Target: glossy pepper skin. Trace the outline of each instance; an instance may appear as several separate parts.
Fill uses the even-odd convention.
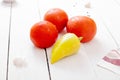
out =
[[[53,47],[51,57],[51,64],[52,64],[67,56],[69,56],[73,54],[77,53],[78,49],[79,51],[80,46],[80,42],[81,38],[78,38],[75,34],[71,33],[66,33],[66,34],[61,37],[61,38],[57,40]]]

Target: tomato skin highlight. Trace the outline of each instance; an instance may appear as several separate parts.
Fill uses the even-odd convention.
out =
[[[55,26],[55,25],[50,22],[46,21],[41,21],[33,25],[30,31],[30,38],[34,45],[40,48],[47,48],[53,45],[55,42],[58,36],[58,32]]]
[[[44,21],[45,20],[49,21],[56,25],[56,27],[59,33],[60,32],[64,29],[64,28],[66,25],[68,20],[68,16],[66,12],[63,10],[59,8],[53,8],[49,10],[45,13],[44,17]]]
[[[91,41],[94,37],[97,31],[96,22],[95,24],[94,20],[86,16],[75,16],[71,18],[68,22],[66,28],[67,32],[75,33],[78,37],[82,37],[84,38],[80,41],[83,43]]]

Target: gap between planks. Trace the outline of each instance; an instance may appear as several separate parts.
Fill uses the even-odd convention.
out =
[[[46,48],[44,49],[45,53],[46,59],[48,71],[49,76],[49,80],[53,80],[51,78],[51,73],[50,68],[49,61]]]
[[[48,49],[44,48],[46,59],[47,68],[48,70],[49,80],[52,80],[51,75],[50,67],[49,62],[48,55],[47,54],[47,50]],[[36,1],[38,1],[37,4],[38,11],[40,20],[42,20],[41,17],[42,19],[40,10],[39,5],[39,0]]]
[[[8,50],[7,55],[7,61],[6,74],[6,80],[8,80],[9,74],[8,76],[9,70],[9,57],[10,53],[9,55],[10,45],[10,38],[11,30],[11,26],[12,14],[12,7],[13,3],[11,2],[7,4],[10,4],[10,10],[9,23],[9,30],[8,34],[9,32],[8,37],[8,48],[7,52]]]

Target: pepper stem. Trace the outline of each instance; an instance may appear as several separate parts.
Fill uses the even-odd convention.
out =
[[[79,37],[77,38],[81,41],[83,38],[84,37]]]

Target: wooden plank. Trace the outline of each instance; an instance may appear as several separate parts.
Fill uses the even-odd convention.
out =
[[[98,78],[98,80],[119,80],[120,78],[118,75],[116,75],[108,70],[106,69],[104,69],[100,67],[97,66],[95,67],[96,75]]]
[[[97,25],[97,33],[95,37],[92,41],[89,42],[84,44],[85,51],[87,54],[89,58],[89,59],[91,62],[93,66],[95,74],[96,74],[97,80],[103,80],[101,79],[110,80],[119,80],[119,77],[108,70],[106,70],[102,68],[97,65],[107,53],[113,49],[115,49],[117,47],[114,41],[106,28],[106,25],[104,25],[100,17],[99,18],[99,14],[98,16],[94,10],[93,9],[93,13],[91,10],[91,16],[95,21]],[[108,77],[105,76],[110,76]]]
[[[30,30],[33,24],[34,24],[40,20],[38,9],[37,2],[38,4],[37,0],[16,0],[16,2],[12,8],[12,16],[11,25],[10,42],[9,62],[8,79],[11,80],[41,80],[49,80],[49,78],[47,66],[45,53],[44,49],[41,49],[34,46],[30,40]]]
[[[90,11],[90,17],[96,22],[97,28],[97,32],[94,38],[90,42],[86,43],[84,43],[84,47],[86,51],[86,52],[89,57],[93,62],[93,63],[97,63],[105,54],[108,54],[106,53],[113,49],[117,47],[117,46],[114,41],[112,37],[111,36],[111,35],[106,28],[107,25],[104,24],[102,20],[99,16],[100,15],[96,14],[96,11],[93,7]]]
[[[43,1],[39,0],[39,11],[41,16],[41,20],[43,20],[44,15],[46,12],[48,10],[52,8],[60,8],[66,11],[69,17],[69,18],[73,16],[80,15],[85,15],[86,14],[85,11],[87,11],[83,9],[84,6],[87,2],[87,0],[79,0],[71,1],[67,0],[61,1],[63,0],[59,1],[54,0],[48,1],[50,0],[45,0]]]
[[[0,80],[6,80],[6,75],[7,61],[8,46],[8,39],[9,31],[9,27],[10,13],[10,7],[5,4],[1,1],[0,2]]]
[[[117,5],[117,3],[115,1],[111,0],[109,4],[111,4],[107,6],[112,10],[110,12],[110,10],[106,12],[107,13],[101,16],[101,17],[104,21],[108,27],[107,27],[109,31],[111,34],[112,37],[113,35],[113,38],[117,46],[117,48],[120,48],[120,33],[119,28],[120,24],[119,19],[120,21],[120,5]],[[110,7],[110,5],[111,5],[111,6]],[[106,9],[107,9],[107,8],[106,7]]]
[[[60,80],[62,79],[63,80],[69,79],[70,80],[76,79],[75,80],[83,79],[84,80],[92,80],[97,79],[94,72],[90,61],[89,60],[88,56],[86,55],[85,50],[82,44],[81,47],[77,54],[75,55],[70,56],[61,60],[54,64],[51,64],[49,63],[51,75],[52,80],[57,80],[55,79]],[[51,49],[53,48],[48,48],[50,49],[47,49],[49,61],[50,63]]]
[[[96,23],[100,26],[98,26],[98,32],[96,38],[98,38],[100,43],[98,46],[98,44],[89,46],[90,47],[86,47],[87,51],[93,54],[89,54],[89,56],[92,61],[94,65],[95,73],[96,71],[96,76],[97,76],[99,80],[105,79],[106,80],[119,80],[120,78],[119,76],[108,70],[104,68],[102,68],[96,65],[103,57],[104,56],[109,52],[114,49],[118,48],[119,46],[119,37],[118,37],[120,32],[118,31],[119,29],[118,30],[119,23],[118,23],[119,19],[119,15],[117,14],[119,14],[118,10],[120,9],[118,5],[113,1],[115,0],[98,0],[100,1],[93,0],[92,4],[94,9],[92,14],[94,15],[92,16],[95,16],[94,14],[96,14],[96,18],[95,17],[93,18],[98,22]],[[93,48],[94,48],[94,50],[89,50]],[[114,20],[117,19],[118,21]],[[108,76],[110,77],[105,77]],[[94,43],[94,40],[93,41]],[[96,48],[97,47],[99,48]]]
[[[47,48],[47,53],[48,57],[49,65],[51,76],[51,80],[78,80],[82,79],[83,80],[92,80],[96,79],[96,75],[95,77],[94,72],[91,64],[85,52],[85,50],[82,44],[81,48],[76,55],[71,56],[61,60],[60,61],[56,63],[51,65],[50,61],[51,51],[51,50],[53,46],[49,48]],[[69,18],[73,16],[80,15],[85,15],[86,13],[84,9],[82,8],[84,7],[83,4],[85,2],[81,2],[77,0],[71,1],[67,0],[61,1],[51,0],[53,1],[45,0],[41,3],[40,1],[39,4],[40,12],[41,16],[41,20],[43,20],[43,17],[46,11],[52,8],[60,8],[64,10],[68,13]],[[64,31],[59,34],[59,37],[63,35],[66,31]],[[47,5],[48,4],[50,5]]]
[[[103,22],[106,23],[104,24],[108,26],[106,27],[109,32],[111,35],[112,36],[113,36],[115,42],[118,47],[120,47],[120,35],[119,37],[120,33],[119,29],[120,23],[119,24],[120,17],[119,13],[120,15],[120,5],[117,3],[115,2],[118,0],[109,0],[103,1],[105,0],[101,0],[97,2],[96,3],[96,7],[95,5],[97,12],[97,13],[100,17],[102,21],[103,19]],[[102,7],[101,5],[102,3]]]

